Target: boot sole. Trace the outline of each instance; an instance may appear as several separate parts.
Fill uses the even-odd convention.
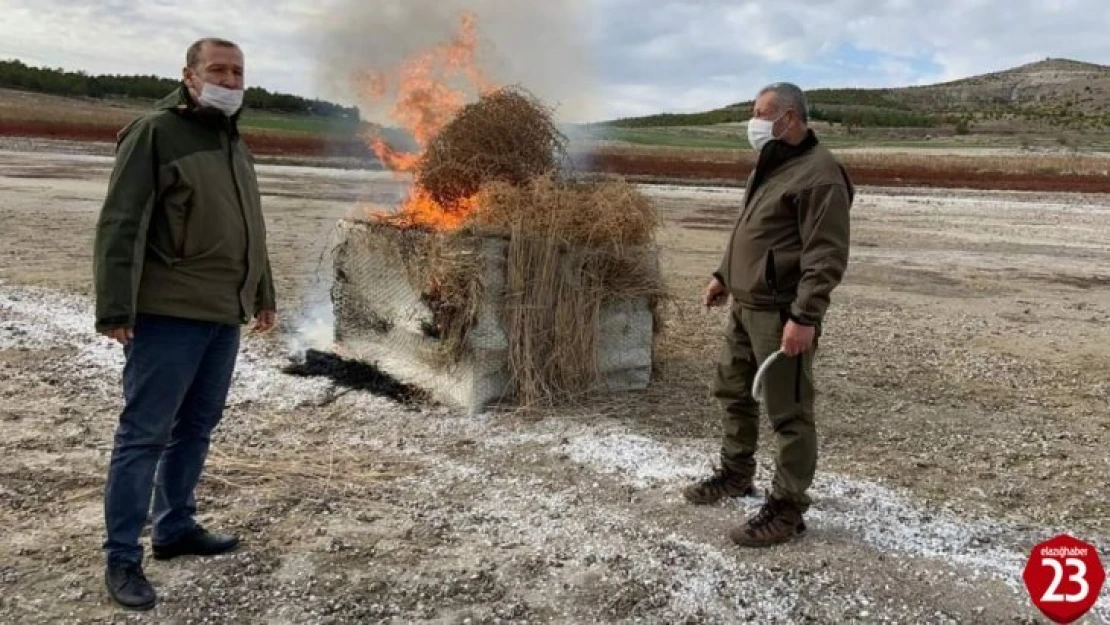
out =
[[[730,540],[736,545],[740,547],[756,549],[770,547],[787,544],[803,539],[807,533],[807,529],[803,524],[800,529],[786,538],[778,541],[755,543],[751,542],[739,541],[730,536]]]
[[[234,551],[239,548],[241,541],[239,538],[235,538],[232,542],[225,547],[206,550],[201,550],[193,548],[189,545],[182,545],[183,541],[161,545],[152,545],[151,554],[155,560],[164,561],[184,556],[189,556],[208,557],[226,554]]]
[[[125,609],[133,611],[142,612],[148,611],[154,608],[157,603],[157,598],[154,599],[147,603],[139,604],[128,604],[120,600],[110,588],[108,588],[108,593],[111,599],[119,606]]]
[[[773,542],[754,543],[732,540],[734,544],[740,547],[753,549],[766,548],[788,544],[802,539],[805,536],[800,534],[796,534],[785,539]]]
[[[684,498],[688,503],[696,505],[713,505],[729,499],[736,499],[752,497],[757,497],[758,493],[757,489],[753,488],[743,493],[732,495],[726,495],[716,499],[700,499],[692,498],[683,493]]]

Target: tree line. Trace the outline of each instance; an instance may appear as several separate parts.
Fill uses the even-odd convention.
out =
[[[0,60],[0,87],[19,89],[64,96],[97,98],[124,97],[139,99],[160,99],[179,85],[177,80],[150,75],[92,75],[82,71],[70,71],[29,66],[18,60]],[[359,121],[359,109],[317,99],[308,99],[294,95],[269,91],[258,87],[248,87],[244,94],[244,107],[255,110],[325,117]]]
[[[862,107],[828,106],[810,106],[810,119],[859,127],[882,127],[889,128],[912,127],[934,127],[944,123],[952,123],[950,116],[941,116],[895,109]],[[637,128],[675,126],[702,126],[729,123],[746,122],[751,116],[751,108],[737,105],[704,112],[685,114],[670,113],[612,120],[597,125],[627,128]]]

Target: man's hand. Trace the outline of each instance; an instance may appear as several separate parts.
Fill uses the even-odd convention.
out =
[[[259,333],[266,333],[272,330],[276,324],[276,311],[272,310],[261,310],[256,316],[253,331]]]
[[[133,329],[126,327],[119,327],[105,330],[101,333],[123,345],[127,345],[133,338]]]
[[[708,285],[703,293],[704,305],[708,308],[725,304],[727,300],[727,290],[724,284],[718,279],[715,276]]]
[[[816,329],[812,326],[807,326],[796,323],[792,320],[788,320],[785,325],[782,336],[780,349],[787,355],[793,357],[808,351],[812,345]]]

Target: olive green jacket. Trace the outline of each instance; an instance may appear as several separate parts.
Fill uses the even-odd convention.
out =
[[[714,275],[727,287],[737,304],[754,309],[779,309],[797,322],[808,326],[821,323],[829,305],[831,293],[841,281],[848,265],[850,242],[850,212],[855,189],[847,173],[811,131],[806,139],[796,147],[777,140],[765,147],[747,183],[742,207],[720,265]]]
[[[96,300],[95,322],[98,330],[133,326],[138,312],[233,324],[248,323],[260,310],[275,310],[275,294],[267,249],[265,225],[252,154],[239,138],[236,116],[229,118],[217,111],[199,108],[183,85],[155,105],[155,110],[129,123],[118,135],[115,164],[96,228],[93,259]]]

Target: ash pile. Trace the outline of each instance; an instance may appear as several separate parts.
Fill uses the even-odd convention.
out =
[[[551,111],[522,89],[506,88],[488,92],[462,109],[436,135],[415,165],[410,195],[396,211],[354,215],[338,222],[333,256],[334,280],[331,293],[335,317],[335,345],[347,357],[368,362],[400,381],[428,391],[431,397],[475,414],[496,405],[551,407],[585,401],[596,395],[645,388],[651,382],[659,305],[664,293],[655,240],[657,217],[651,204],[633,185],[619,178],[582,181],[568,174],[566,140],[552,121]]]

